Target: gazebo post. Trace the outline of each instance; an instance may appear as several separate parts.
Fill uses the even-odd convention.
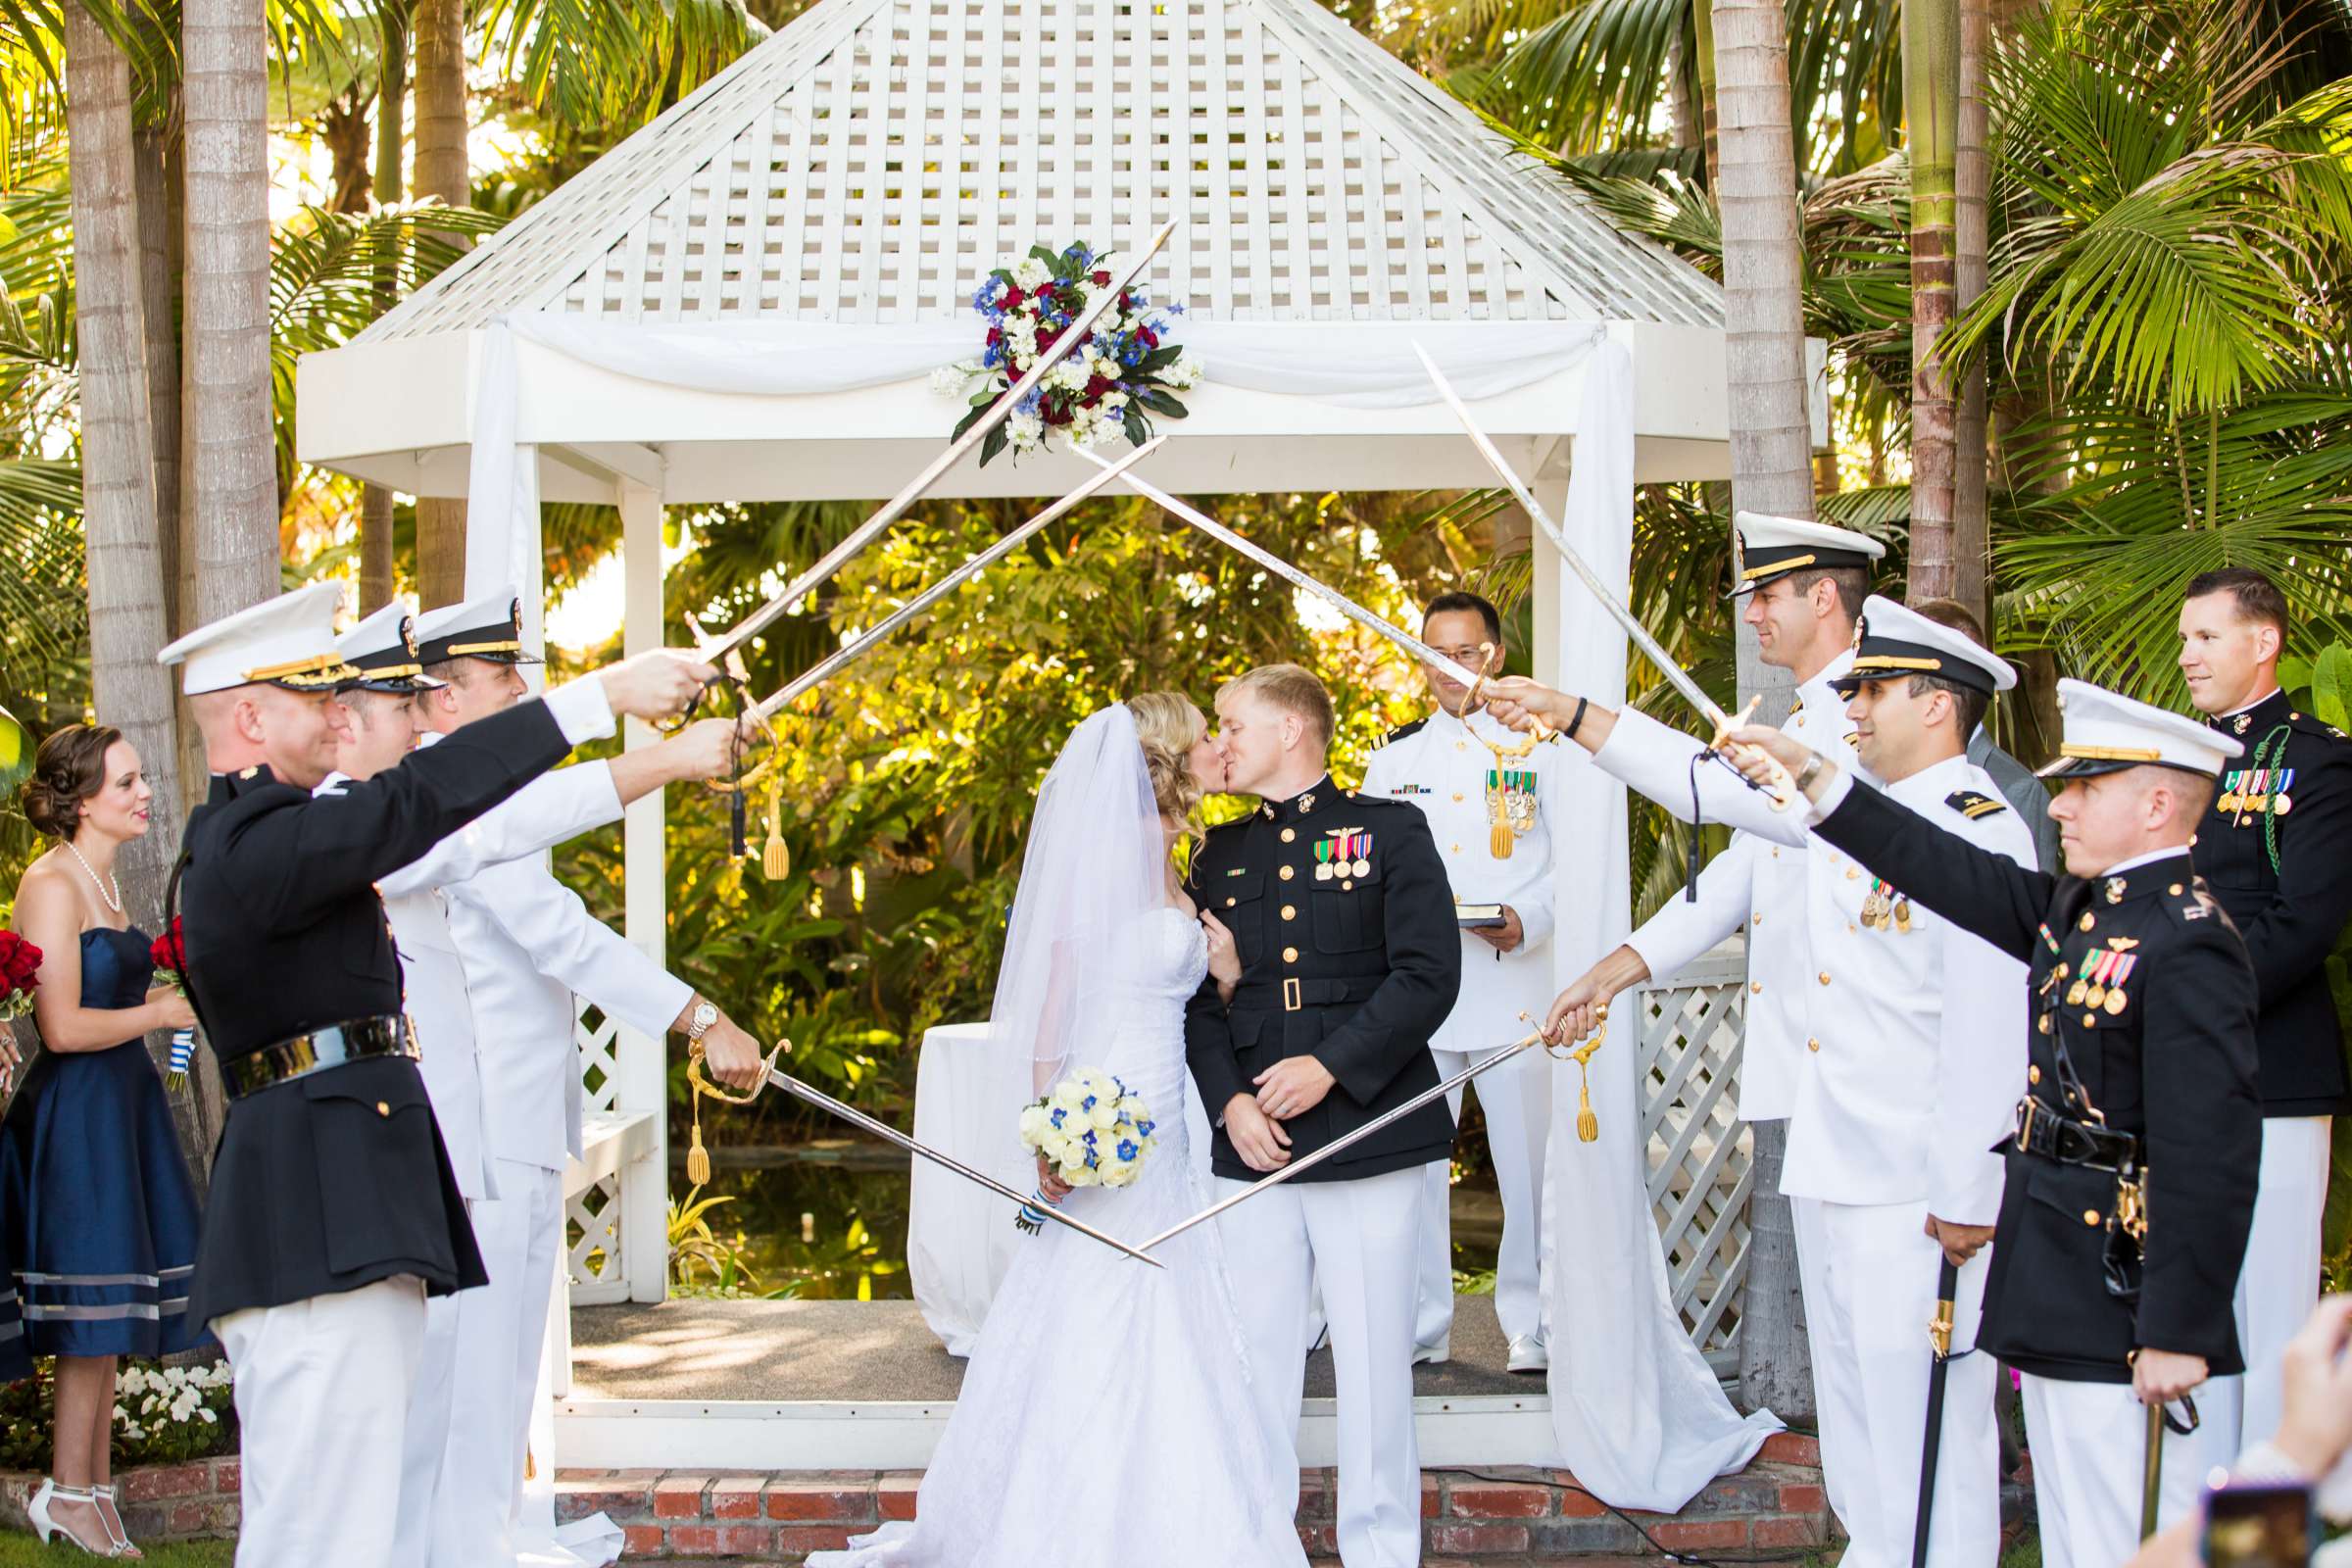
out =
[[[645,1157],[623,1166],[620,1175],[620,1226],[629,1300],[658,1303],[665,1298],[667,1263],[666,1038],[654,1039],[623,1027],[616,1036],[616,1112],[651,1112],[651,1151]],[[632,656],[663,645],[662,498],[659,490],[622,478],[615,497],[623,521],[624,652]],[[665,962],[665,793],[657,789],[628,806],[624,818],[624,936],[658,963]],[[660,739],[642,720],[626,720],[624,745],[631,751]]]

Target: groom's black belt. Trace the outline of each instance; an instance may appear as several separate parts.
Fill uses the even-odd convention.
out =
[[[278,1084],[359,1060],[381,1056],[420,1057],[413,1026],[404,1013],[357,1019],[290,1038],[220,1064],[231,1098],[239,1100]]]
[[[1229,1007],[1234,1010],[1262,1011],[1297,1011],[1307,1006],[1336,1005],[1369,999],[1384,982],[1385,976],[1344,978],[1299,978],[1245,980],[1237,989]]]

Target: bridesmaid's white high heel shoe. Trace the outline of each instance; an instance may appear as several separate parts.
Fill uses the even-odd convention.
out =
[[[94,1485],[91,1489],[99,1516],[115,1545],[113,1556],[127,1560],[144,1560],[144,1552],[130,1541],[122,1524],[117,1504],[117,1488],[112,1484]]]
[[[46,1546],[54,1536],[62,1534],[66,1541],[90,1555],[111,1558],[123,1556],[122,1546],[128,1543],[117,1544],[112,1530],[107,1530],[108,1547],[104,1550],[93,1548],[80,1540],[71,1527],[58,1523],[51,1515],[52,1502],[87,1502],[93,1504],[93,1513],[97,1514],[95,1491],[89,1488],[59,1487],[52,1478],[46,1478],[27,1504],[27,1515],[38,1540]],[[99,1523],[104,1529],[104,1516],[98,1513]]]

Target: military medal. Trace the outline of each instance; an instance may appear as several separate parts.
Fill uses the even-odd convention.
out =
[[[1911,910],[1910,902],[1906,896],[1898,894],[1895,899],[1893,906],[1893,916],[1897,931],[1907,933],[1911,923]]]
[[[1359,879],[1368,876],[1371,868],[1369,858],[1372,845],[1372,836],[1368,833],[1359,833],[1353,836],[1352,843],[1354,858],[1350,869],[1353,876]]]
[[[2110,1016],[2120,1015],[2128,1006],[2128,998],[2123,983],[2136,963],[2135,956],[2119,952],[2111,955],[2113,965],[2104,1001],[2100,1004]]]
[[[1314,875],[1317,881],[1329,881],[1334,873],[1330,858],[1336,844],[1335,840],[1328,838],[1315,842],[1314,849],[1316,862]]]

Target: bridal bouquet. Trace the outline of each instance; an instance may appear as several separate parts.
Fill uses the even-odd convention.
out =
[[[1182,306],[1157,307],[1140,287],[1121,291],[1115,303],[1097,318],[1088,340],[1071,351],[982,444],[983,465],[1009,446],[1016,457],[1041,448],[1055,430],[1074,448],[1091,448],[1122,433],[1137,446],[1152,438],[1151,413],[1178,419],[1189,412],[1171,393],[1197,385],[1201,368],[1181,349],[1162,340]],[[1093,301],[1112,285],[1112,273],[1099,266],[1108,255],[1096,255],[1082,241],[1056,254],[1040,244],[1021,262],[993,270],[972,296],[973,307],[989,324],[981,357],[934,371],[933,385],[942,394],[964,395],[974,378],[987,378],[951,437],[959,437],[1052,347]]]
[[[153,940],[150,951],[151,960],[158,974],[184,998],[189,994],[186,981],[184,936],[180,916],[174,915],[167,932]],[[191,1029],[182,1028],[174,1031],[171,1040],[166,1081],[169,1087],[177,1088],[185,1083],[193,1054],[195,1037]]]
[[[1025,1148],[1052,1160],[1058,1178],[1073,1187],[1126,1188],[1140,1177],[1145,1159],[1155,1146],[1155,1126],[1143,1100],[1129,1093],[1121,1080],[1098,1068],[1080,1068],[1058,1082],[1050,1093],[1022,1109],[1019,1135]],[[1045,1217],[1034,1209],[1045,1201],[1040,1192],[1015,1220],[1019,1228],[1034,1235],[1043,1227]]]
[[[30,1012],[43,957],[41,950],[12,931],[0,930],[0,1022],[10,1021]]]

